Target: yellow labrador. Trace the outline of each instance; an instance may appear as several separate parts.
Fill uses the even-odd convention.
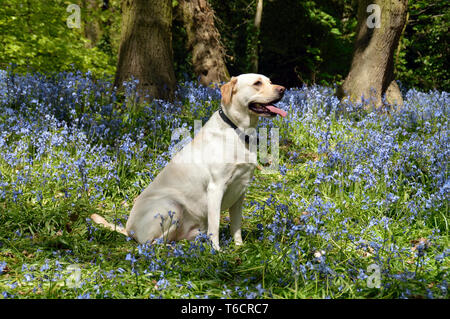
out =
[[[136,199],[125,228],[124,229],[110,223],[97,214],[91,216],[94,221],[107,227],[133,237],[140,243],[151,242],[159,238],[170,240],[193,239],[201,232],[207,232],[215,249],[219,251],[219,227],[221,211],[229,209],[232,235],[236,245],[242,245],[241,229],[242,207],[245,191],[253,175],[256,164],[251,158],[256,158],[256,149],[249,147],[249,137],[242,133],[256,127],[259,117],[286,116],[286,112],[272,105],[283,97],[285,88],[271,83],[267,77],[257,74],[244,74],[233,78],[221,87],[221,109],[215,112],[190,143],[178,152],[154,180]],[[245,160],[236,155],[236,149],[242,150]]]

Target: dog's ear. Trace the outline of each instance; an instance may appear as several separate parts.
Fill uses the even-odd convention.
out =
[[[223,85],[222,84],[221,90],[222,100],[221,100],[223,105],[227,105],[231,103],[232,96],[234,92],[234,88],[237,81],[237,77],[232,77],[230,81]]]

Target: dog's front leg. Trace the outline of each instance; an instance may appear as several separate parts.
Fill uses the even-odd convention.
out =
[[[207,190],[208,206],[208,235],[210,235],[214,250],[220,251],[219,239],[220,217],[221,204],[223,196],[223,190],[219,187],[215,185],[210,185]]]
[[[243,201],[244,197],[244,194],[230,207],[229,211],[230,215],[230,223],[231,233],[235,242],[235,245],[239,246],[243,244],[241,233],[242,208]]]

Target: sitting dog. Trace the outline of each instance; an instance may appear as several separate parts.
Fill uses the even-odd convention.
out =
[[[249,136],[242,133],[256,127],[259,117],[274,118],[277,114],[285,118],[286,112],[273,105],[283,97],[285,90],[283,86],[272,84],[268,77],[257,74],[244,74],[233,78],[221,87],[221,108],[214,113],[189,144],[176,154],[168,164],[136,199],[128,220],[125,229],[109,223],[102,217],[96,214],[91,215],[93,221],[132,237],[140,243],[151,242],[160,238],[170,240],[193,239],[201,232],[207,231],[215,250],[219,250],[219,228],[221,211],[229,210],[232,235],[236,245],[242,245],[241,228],[242,206],[246,189],[253,175],[257,163],[248,158],[256,158],[256,150],[249,145]],[[241,150],[245,160],[236,155],[236,148]]]

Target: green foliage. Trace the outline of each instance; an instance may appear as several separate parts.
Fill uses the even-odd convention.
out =
[[[356,16],[357,2],[348,0],[318,1],[273,0],[264,2],[263,17],[259,39],[259,57],[260,72],[270,76],[273,80],[289,86],[316,83],[329,85],[333,83],[339,84],[348,73],[353,52],[353,43],[357,21]],[[395,55],[397,78],[407,87],[435,88],[449,91],[448,64],[449,11],[445,1],[425,1],[411,0],[409,4],[409,21],[401,40],[400,49]],[[251,55],[254,54],[255,32],[253,25],[256,6],[256,1],[233,0],[227,1],[210,0],[218,18],[218,27],[229,58],[228,65],[231,74],[240,74],[250,70]]]
[[[264,1],[263,18],[259,35],[253,27],[257,1],[239,0],[222,1],[210,0],[217,17],[216,21],[227,55],[227,66],[232,76],[251,71],[252,55],[259,53],[259,72],[267,75],[275,81],[290,87],[305,84],[339,85],[348,72],[353,51],[353,42],[356,25],[356,1],[346,0],[323,1],[269,0]],[[30,71],[51,72],[69,70],[91,71],[95,77],[114,74],[120,40],[121,0],[95,1],[95,7],[86,7],[87,1],[52,0],[44,1],[3,0],[0,9],[0,69],[5,69],[11,64],[15,65],[15,70],[21,72]],[[449,11],[445,1],[410,0],[409,5],[409,20],[401,39],[400,49],[395,54],[397,78],[407,87],[435,88],[448,91],[450,87],[448,73]],[[184,27],[174,14],[173,33],[174,64],[178,80],[195,78],[192,65],[192,56],[185,48],[186,36]],[[65,10],[70,3],[78,4],[81,8],[81,28],[70,29],[65,21],[72,13]],[[85,27],[87,23],[97,23],[99,27],[99,37],[96,43],[90,43],[86,36]],[[179,1],[173,1],[175,11]]]
[[[449,67],[448,63],[449,51],[448,45],[449,39],[450,12],[447,1],[433,1],[413,0],[409,2],[409,19],[401,43],[397,64],[398,79],[408,86],[413,86],[428,89],[441,89],[447,91],[450,89],[450,81],[448,73]]]
[[[25,1],[5,0],[0,7],[0,32],[2,36],[0,40],[0,68],[5,69],[11,64],[15,65],[15,71],[28,71],[53,72],[68,70],[80,70],[85,72],[89,70],[94,74],[99,76],[104,74],[109,75],[113,74],[115,64],[108,54],[95,47],[91,49],[87,48],[87,40],[82,35],[83,20],[80,28],[68,28],[66,21],[72,13],[66,11],[67,6],[74,2],[61,0],[43,1]],[[82,15],[86,12],[82,11]]]
[[[247,72],[251,69],[251,57],[256,51],[253,46],[258,43],[259,47],[259,72],[267,75],[276,81],[288,86],[299,86],[304,83],[309,84],[315,83],[330,84],[343,78],[348,70],[352,55],[352,38],[356,24],[356,20],[353,13],[354,9],[350,1],[296,1],[292,0],[280,1],[264,1],[264,7],[260,35],[256,34],[253,24],[256,7],[255,2],[242,1],[238,0],[225,2],[212,0],[212,4],[218,17],[218,26],[224,44],[230,57],[229,69],[232,74]],[[259,36],[259,42],[253,39]]]

